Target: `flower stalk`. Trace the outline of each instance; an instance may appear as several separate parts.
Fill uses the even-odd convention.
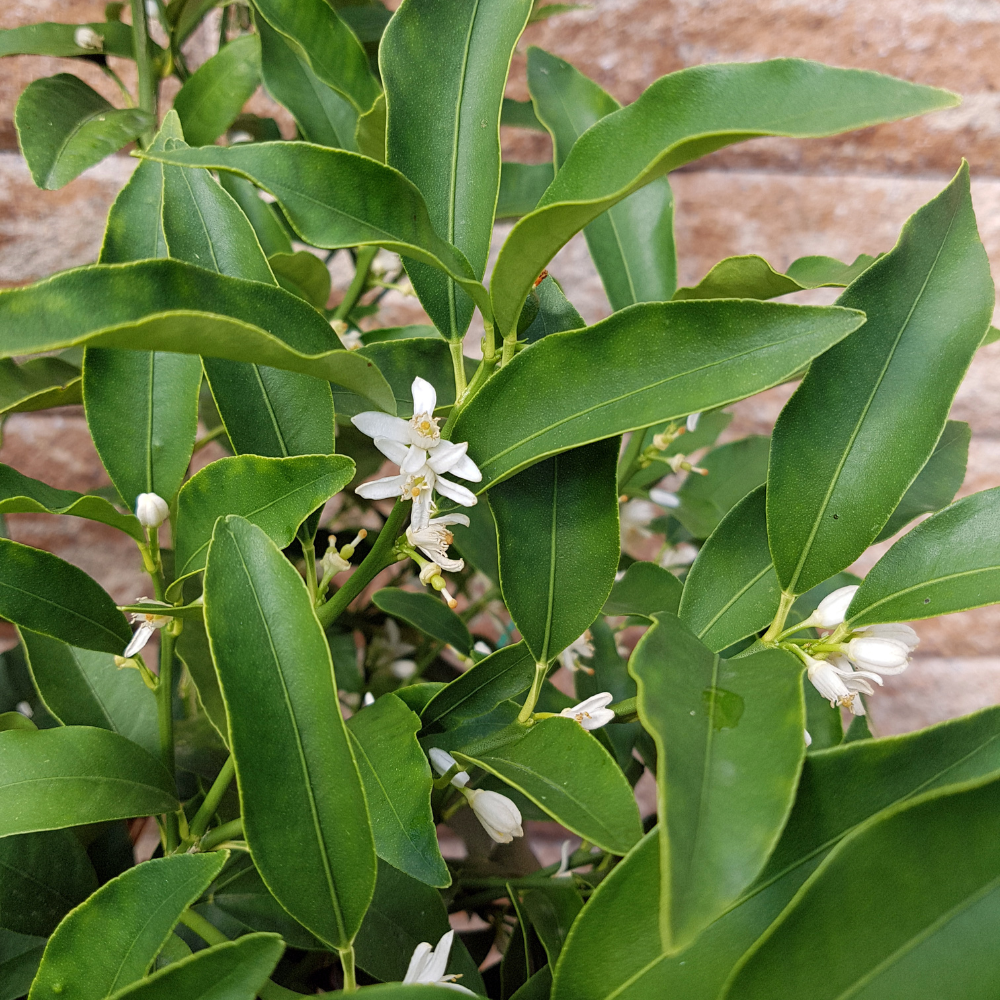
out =
[[[523,725],[530,725],[533,717],[534,709],[539,699],[544,681],[548,671],[548,663],[536,663],[535,674],[526,699],[519,713],[516,721]]]

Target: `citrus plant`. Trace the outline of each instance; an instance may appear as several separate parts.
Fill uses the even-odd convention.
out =
[[[990,328],[994,291],[973,213],[967,165],[906,223],[894,248],[847,263],[812,255],[780,272],[755,255],[722,260],[697,286],[677,288],[670,171],[751,137],[822,137],[950,107],[955,95],[889,77],[792,59],[694,67],[662,77],[626,108],[562,59],[534,47],[526,53],[530,103],[504,98],[511,58],[526,23],[564,9],[523,0],[404,0],[393,14],[377,3],[274,0],[222,4],[218,52],[192,72],[184,48],[216,0],[108,4],[106,23],[31,25],[0,33],[0,54],[37,53],[90,61],[121,87],[115,107],[71,72],[32,82],[19,99],[15,123],[34,182],[52,190],[134,140],[137,166],[110,211],[98,262],[0,293],[0,396],[5,414],[79,402],[113,488],[79,495],[0,466],[0,510],[91,518],[131,537],[150,581],[148,593],[118,607],[98,581],[52,554],[0,537],[0,612],[20,633],[0,676],[0,999],[269,999],[334,990],[413,1000],[462,993],[517,1000],[996,997],[1000,975],[1000,708],[896,738],[872,739],[864,704],[906,667],[919,638],[909,622],[1000,602],[1000,490],[954,499],[964,476],[969,426],[947,420],[953,396]],[[545,266],[582,229],[612,313],[587,327]],[[794,379],[799,383],[769,437],[718,442],[733,402]],[[397,254],[430,324],[380,326],[379,298],[405,278],[379,250]],[[501,162],[500,125],[550,133],[552,163]],[[295,119],[295,139],[243,108],[260,83]],[[531,820],[565,828],[561,862],[542,867],[530,848]],[[125,821],[153,817],[160,837],[153,858],[136,864]],[[847,571],[864,552],[924,516],[859,580]],[[332,309],[327,261],[339,252],[355,277]],[[817,286],[844,288],[834,306],[772,301]],[[656,815],[641,816],[633,788],[645,772],[656,776]],[[485,280],[495,220],[516,220]],[[191,474],[192,455],[211,440],[226,453]],[[180,81],[171,110],[158,106],[161,79]],[[134,93],[115,69],[133,61]]]

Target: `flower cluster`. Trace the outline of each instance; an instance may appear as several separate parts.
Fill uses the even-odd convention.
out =
[[[459,771],[451,777],[451,783],[466,799],[480,823],[492,839],[498,843],[509,843],[516,837],[523,837],[522,818],[516,804],[508,797],[493,791],[466,787],[470,779],[467,772]],[[432,765],[440,775],[446,775],[458,766],[454,758],[441,748],[430,748],[429,755]]]

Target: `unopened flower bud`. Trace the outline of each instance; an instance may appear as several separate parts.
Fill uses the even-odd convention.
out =
[[[844,622],[847,610],[859,588],[855,584],[834,590],[823,599],[810,617],[809,621],[821,628],[832,629]]]
[[[508,797],[496,792],[480,789],[465,789],[464,793],[476,817],[492,839],[498,843],[509,843],[516,837],[523,837],[522,817],[515,803]]]
[[[135,507],[135,514],[141,525],[147,528],[157,528],[169,517],[169,508],[167,502],[161,497],[154,493],[143,493],[137,496]]]
[[[919,644],[920,640],[916,632],[911,626],[900,623],[886,623],[873,625],[862,629],[857,635],[862,637],[866,636],[893,640],[902,644],[912,653]]]
[[[850,641],[847,646],[847,656],[862,670],[868,670],[883,674],[900,672],[907,667],[909,659],[909,648],[903,643],[892,639],[873,636],[861,636]]]
[[[104,37],[88,26],[80,26],[74,33],[74,43],[80,48],[96,51],[103,51],[104,45]]]
[[[452,755],[442,749],[434,747],[429,749],[428,754],[432,765],[439,775],[443,775],[456,766],[457,762]],[[466,771],[458,771],[450,781],[456,787],[464,787],[471,778]]]

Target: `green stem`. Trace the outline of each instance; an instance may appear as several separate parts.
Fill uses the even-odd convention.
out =
[[[355,992],[357,988],[355,972],[355,954],[353,945],[348,945],[345,949],[337,949],[343,969],[344,981],[344,985],[343,992]]]
[[[209,431],[203,436],[196,440],[193,451],[196,452],[214,440],[227,434],[226,426],[220,423],[217,427]]]
[[[227,841],[240,838],[243,834],[243,822],[242,818],[228,822],[211,830],[202,837],[200,848],[202,852],[208,852],[214,849],[219,845]]]
[[[463,344],[461,340],[449,342],[449,347],[452,359],[455,387],[455,396],[456,402],[461,399],[466,391],[467,387],[464,363]]]
[[[608,706],[615,714],[615,722],[631,722],[638,718],[637,711],[637,699],[633,697]]]
[[[198,838],[204,833],[217,809],[235,774],[235,764],[234,759],[231,755],[227,760],[213,783],[190,825],[190,833],[193,838]]]
[[[396,561],[393,551],[396,540],[410,512],[410,502],[399,499],[395,504],[368,555],[338,591],[327,601],[315,610],[324,629],[332,624],[377,574]]]
[[[157,112],[158,82],[150,51],[144,0],[131,0],[131,8],[133,39],[138,79],[138,102],[139,108],[150,113],[155,119]],[[151,141],[155,132],[155,125],[140,136],[140,144],[144,149]]]
[[[626,492],[627,483],[637,471],[638,461],[647,428],[641,428],[633,431],[619,462],[618,469],[618,487],[620,493]]]
[[[160,669],[156,694],[161,754],[161,761],[173,781],[175,771],[175,752],[172,707],[173,681],[173,667],[175,636],[169,632],[169,627],[160,630]],[[166,818],[166,836],[165,853],[169,853],[179,845],[179,827],[178,818],[175,813],[167,813]]]
[[[502,367],[509,363],[514,358],[517,340],[517,333],[516,328],[508,334],[504,336],[501,360],[499,365]]]
[[[300,534],[300,540],[305,560],[305,574],[307,587],[310,595],[311,603],[315,606],[318,599],[318,583],[316,570],[315,543],[312,538],[304,537]]]
[[[334,311],[332,319],[345,320],[353,309],[364,292],[371,266],[378,252],[377,246],[359,248],[357,252],[356,265],[356,273],[343,299]]]
[[[542,686],[548,671],[548,663],[536,663],[535,674],[527,697],[517,717],[517,722],[523,725],[530,720],[542,690]]]
[[[455,403],[441,432],[442,438],[449,440],[451,431],[460,412],[469,404],[489,378],[496,366],[498,358],[495,352],[491,358],[485,356],[477,369],[462,398]]]
[[[204,940],[209,945],[216,945],[228,943],[230,939],[204,917],[189,908],[182,913],[179,921]]]
[[[767,631],[762,638],[762,642],[767,643],[774,643],[784,628],[785,622],[797,595],[782,591],[779,607],[772,622]]]

